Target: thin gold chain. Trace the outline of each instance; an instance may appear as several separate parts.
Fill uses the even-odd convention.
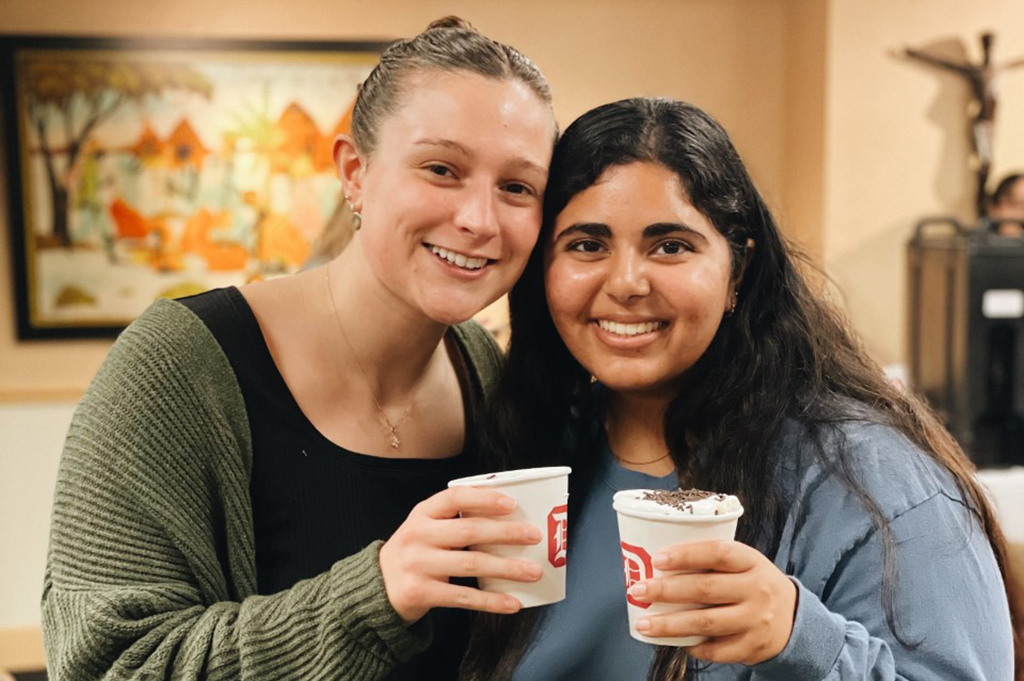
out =
[[[624,463],[632,465],[647,465],[659,462],[669,457],[670,453],[668,452],[657,458],[650,461],[642,462],[634,461],[621,457],[612,450],[612,454],[615,459],[621,463]]]
[[[390,439],[389,445],[396,450],[400,448],[401,442],[397,431],[411,413],[423,381],[417,387],[409,406],[396,422],[392,422],[376,397],[373,388],[343,327],[336,308],[330,277],[331,266],[327,264],[325,280],[332,314],[340,333],[356,364],[357,368],[367,387],[376,408],[383,421],[382,425],[389,431]]]
[[[620,456],[613,450],[612,450],[610,445],[611,435],[610,431],[612,426],[610,420],[605,423],[606,435],[609,441],[609,449],[611,452],[614,459],[621,463],[640,466],[647,465],[659,462],[669,457],[671,452],[667,451],[661,456],[650,461],[640,462],[627,459]]]

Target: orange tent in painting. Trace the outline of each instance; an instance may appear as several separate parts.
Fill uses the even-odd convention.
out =
[[[189,122],[183,119],[174,129],[165,141],[165,152],[169,157],[169,165],[173,168],[179,168],[189,165],[200,170],[204,157],[210,153],[203,145],[200,139]]]
[[[292,158],[300,157],[305,155],[312,156],[316,149],[316,144],[320,134],[318,127],[310,115],[299,104],[291,103],[280,116],[277,125],[284,134],[284,141],[279,148],[283,153]]]
[[[150,164],[159,159],[163,151],[164,145],[157,135],[148,121],[146,121],[143,130],[135,144],[129,147],[129,151],[141,160],[144,164]]]

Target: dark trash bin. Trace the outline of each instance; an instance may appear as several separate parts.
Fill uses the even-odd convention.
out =
[[[998,236],[985,222],[970,230],[952,218],[930,218],[919,222],[908,246],[910,377],[914,390],[923,395],[944,419],[950,431],[977,465],[984,467],[1024,465],[1024,238]]]

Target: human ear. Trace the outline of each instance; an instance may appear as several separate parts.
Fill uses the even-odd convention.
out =
[[[737,293],[740,287],[747,268],[752,259],[755,247],[755,241],[749,237],[745,243],[742,250],[735,263],[733,275],[730,284],[730,290],[728,298],[730,306],[733,305],[732,301],[736,300]]]
[[[748,266],[752,259],[755,247],[755,242],[752,238],[748,238],[745,243],[741,254],[736,264],[733,282],[735,288],[739,288]]]
[[[355,145],[355,141],[350,135],[342,134],[335,139],[333,149],[333,156],[338,175],[346,200],[354,212],[359,213],[362,207],[362,182],[366,161]]]

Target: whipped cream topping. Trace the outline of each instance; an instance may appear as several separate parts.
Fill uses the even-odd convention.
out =
[[[616,511],[627,512],[638,512],[646,516],[664,516],[668,518],[683,518],[698,517],[710,519],[716,517],[738,517],[743,511],[742,505],[736,496],[694,489],[669,491],[637,489],[621,491],[614,495],[613,504]]]

